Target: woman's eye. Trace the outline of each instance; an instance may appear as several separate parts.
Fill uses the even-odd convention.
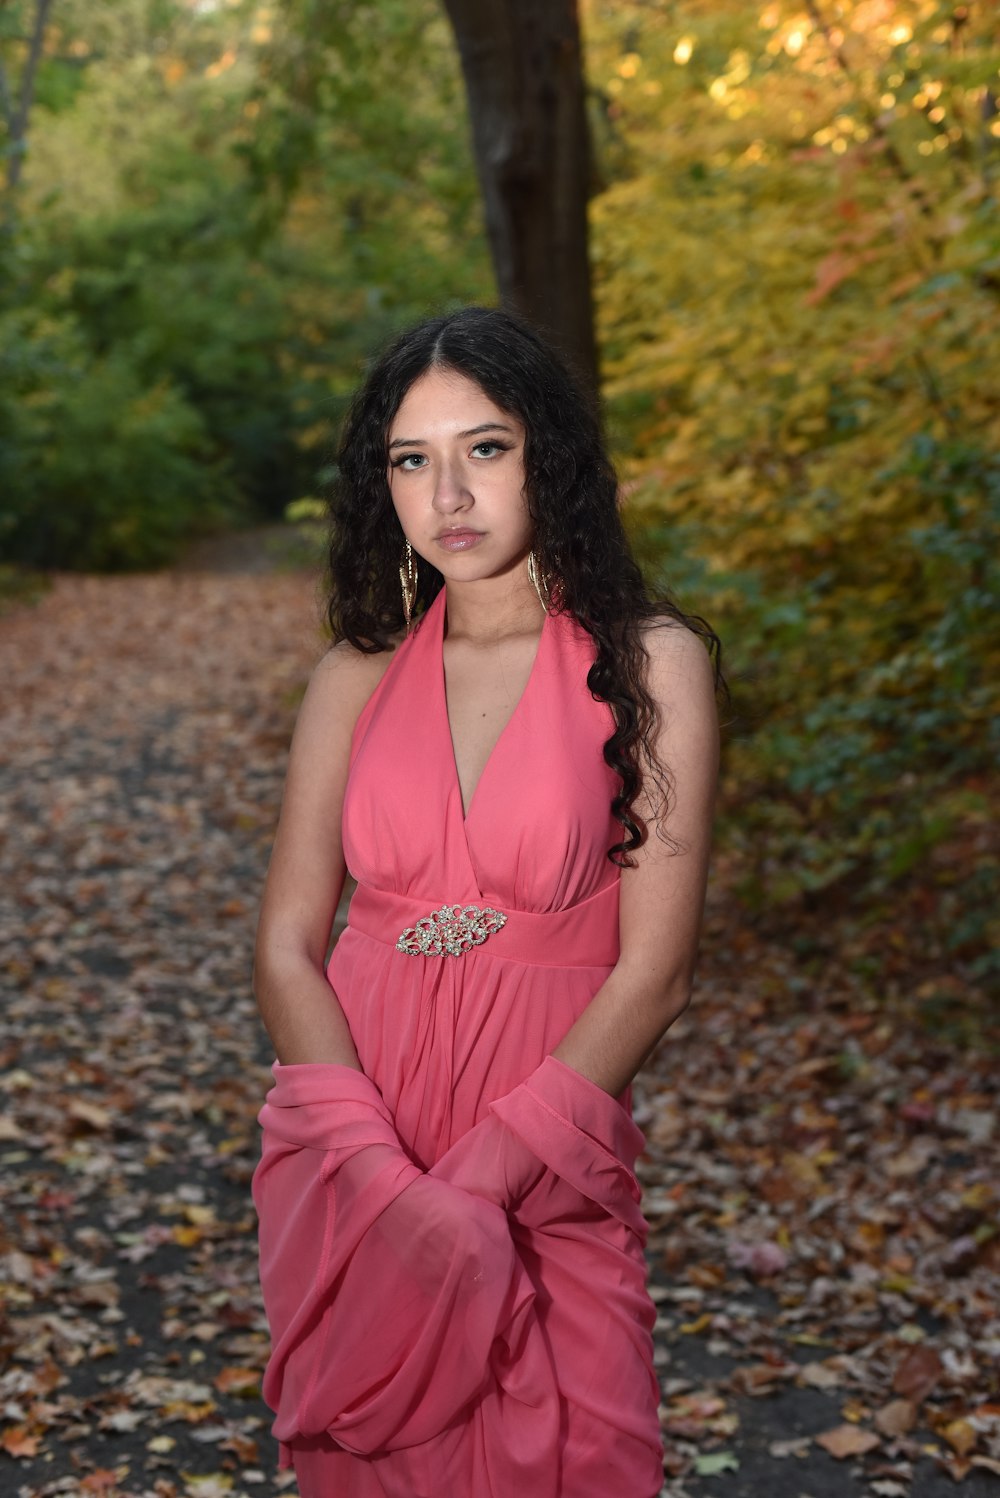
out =
[[[478,444],[473,448],[473,452],[482,457],[490,458],[503,449],[499,443],[492,441],[485,441]]]
[[[404,471],[413,471],[425,465],[426,461],[425,455],[417,454],[406,454],[393,461],[393,467],[402,469]]]

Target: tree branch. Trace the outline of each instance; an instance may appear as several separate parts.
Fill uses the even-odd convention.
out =
[[[14,107],[5,69],[1,60],[0,63],[0,115],[9,135],[13,137],[15,122]]]
[[[45,30],[54,0],[38,0],[34,12],[34,23],[21,77],[21,95],[15,108],[5,72],[0,95],[10,139],[10,153],[7,157],[7,204],[4,228],[9,233],[13,227],[13,193],[21,180],[21,172],[24,167],[24,152],[31,102],[34,98],[34,83],[45,43]]]
[[[35,79],[42,52],[49,15],[55,0],[37,0],[35,21],[29,46],[29,51],[22,77],[21,96],[18,117],[18,123],[22,133],[25,128],[33,97]]]

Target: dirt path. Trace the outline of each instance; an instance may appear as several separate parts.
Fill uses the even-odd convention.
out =
[[[252,933],[295,702],[320,645],[313,580],[271,569],[251,544],[241,560],[202,554],[185,570],[146,578],[59,578],[39,605],[0,618],[0,875],[0,972],[6,1009],[0,1048],[0,1353],[0,1492],[27,1498],[59,1493],[125,1498],[252,1498],[282,1492],[258,1387],[267,1344],[255,1280],[254,1221],[248,1190],[269,1056],[248,988]],[[754,937],[719,890],[713,900],[700,998],[639,1090],[653,1283],[661,1312],[658,1345],[672,1498],[857,1495],[935,1497],[961,1489],[972,1498],[998,1491],[996,1092],[988,1058],[950,1054],[881,1013],[839,970],[811,974]],[[860,1454],[837,1459],[812,1438],[846,1427],[827,1444]]]

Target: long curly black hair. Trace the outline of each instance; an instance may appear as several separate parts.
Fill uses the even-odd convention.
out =
[[[630,551],[620,514],[617,476],[604,446],[596,406],[583,393],[560,358],[529,325],[503,310],[469,307],[425,322],[399,335],[371,367],[350,408],[343,428],[331,501],[330,594],[328,617],[334,642],[345,640],[368,654],[389,649],[404,626],[399,571],[404,538],[389,495],[387,443],[390,426],[410,386],[431,368],[452,370],[474,381],[498,407],[517,418],[525,428],[524,462],[526,503],[536,527],[533,548],[543,574],[556,581],[554,607],[569,612],[594,639],[597,655],[586,682],[594,697],[609,704],[616,728],[603,747],[604,759],[621,781],[610,807],[625,835],[607,852],[610,860],[627,867],[649,831],[636,806],[644,774],[658,787],[661,812],[669,795],[669,768],[658,765],[652,749],[658,713],[645,683],[647,659],[641,628],[649,620],[670,618],[701,636],[712,656],[719,682],[720,641],[702,618],[686,615],[670,598],[652,596]],[[421,558],[414,617],[425,611],[443,585],[443,576]]]

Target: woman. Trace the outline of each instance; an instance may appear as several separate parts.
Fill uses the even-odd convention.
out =
[[[556,358],[530,329],[500,311],[470,308],[404,333],[369,373],[343,435],[331,554],[333,647],[315,670],[300,712],[260,921],[254,988],[277,1056],[254,1195],[260,1218],[261,1276],[274,1346],[263,1389],[303,1498],[649,1498],[661,1490],[662,1466],[639,1195],[632,1168],[642,1141],[626,1110],[630,1080],[689,999],[705,885],[718,745],[709,631],[647,596],[621,530],[614,477],[593,414]],[[324,973],[330,930],[348,868],[358,882],[348,924]]]

